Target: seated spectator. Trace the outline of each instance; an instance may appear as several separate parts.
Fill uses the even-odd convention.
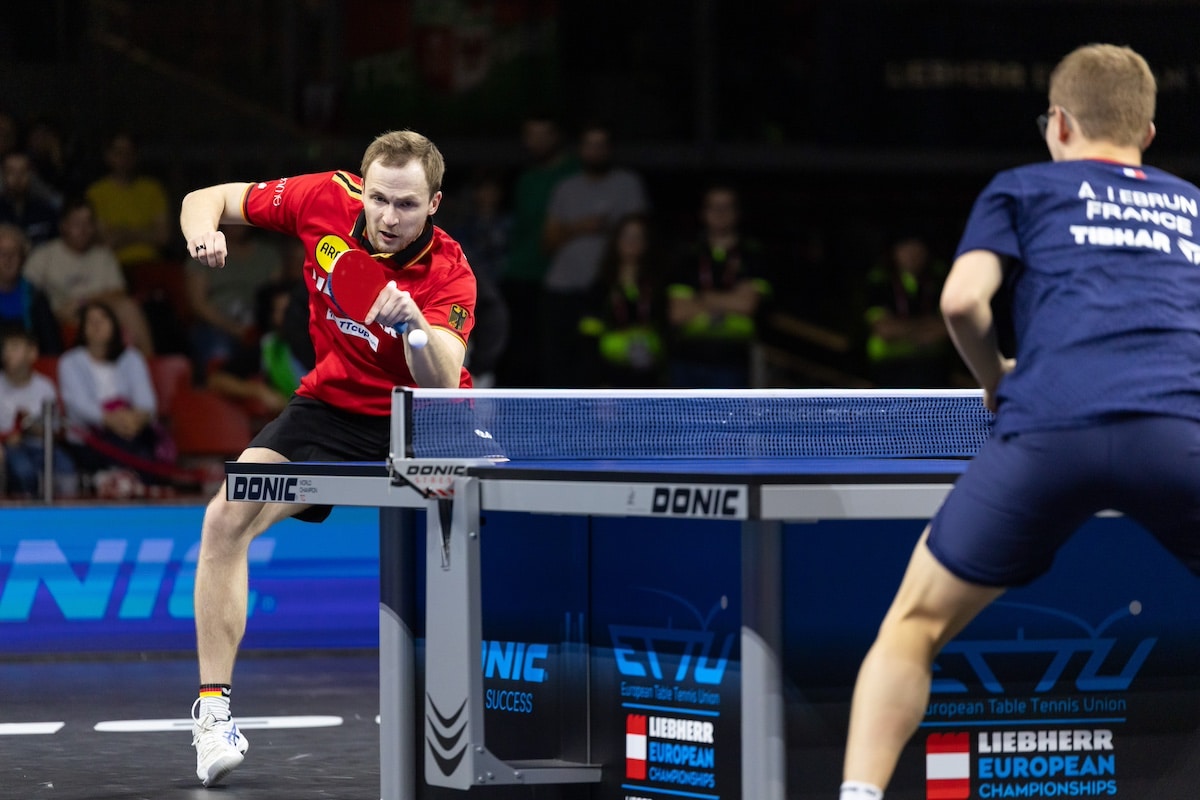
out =
[[[44,416],[46,406],[57,407],[57,394],[53,381],[32,369],[39,355],[36,341],[28,332],[18,329],[9,329],[0,334],[0,442],[3,457],[0,462],[0,494],[6,488],[10,496],[29,498],[41,496],[45,454],[44,425],[48,420]],[[52,465],[55,496],[74,497],[78,492],[78,479],[73,461],[64,448],[56,445],[53,451]]]
[[[867,358],[870,379],[877,386],[888,388],[940,388],[948,385],[953,353],[947,330],[940,313],[940,294],[947,270],[945,263],[934,259],[925,240],[917,236],[904,236],[894,241],[884,262],[868,274],[866,323],[868,327]]]
[[[13,151],[4,155],[0,164],[0,174],[3,178],[3,190],[0,194],[0,222],[13,224],[20,228],[35,246],[50,240],[55,236],[58,224],[58,206],[48,198],[33,191],[34,166],[29,155],[21,151]]]
[[[764,300],[771,292],[763,250],[758,243],[741,233],[738,195],[731,187],[713,186],[705,192],[700,213],[701,231],[697,240],[685,250],[678,262],[668,286],[668,318],[670,329],[670,369],[672,385],[677,388],[745,388],[749,386],[751,350],[756,334],[756,317]]]
[[[14,328],[28,332],[33,336],[41,354],[58,356],[62,351],[61,329],[52,311],[46,295],[30,283],[23,275],[23,269],[29,250],[29,243],[23,232],[14,225],[0,223],[0,329]]]
[[[102,302],[115,311],[127,340],[147,356],[153,355],[154,348],[148,322],[142,309],[128,294],[124,277],[112,251],[98,239],[93,210],[86,201],[70,201],[63,208],[59,228],[59,237],[32,249],[25,267],[25,277],[34,285],[46,293],[60,326],[69,329],[74,325],[81,307],[88,302]]]
[[[587,315],[580,322],[580,331],[595,342],[593,373],[598,386],[617,388],[651,388],[664,385],[665,347],[662,331],[665,323],[665,298],[661,278],[662,264],[656,250],[651,246],[648,220],[643,215],[629,215],[619,222],[602,255],[600,272]]]
[[[175,453],[172,441],[159,424],[156,395],[145,357],[135,348],[125,346],[116,315],[103,303],[91,301],[83,304],[79,311],[79,344],[63,354],[58,363],[58,382],[65,409],[68,442],[72,442],[77,464],[90,473],[111,469],[133,472],[143,483],[166,484],[173,478]]]
[[[104,241],[114,252],[120,265],[126,270],[141,265],[160,261],[170,235],[168,202],[165,187],[157,178],[139,173],[137,148],[131,135],[122,131],[111,137],[104,148],[104,157],[109,172],[86,187],[86,197],[94,209]]]
[[[231,358],[214,366],[207,378],[207,388],[246,405],[252,415],[274,417],[282,410],[298,387],[301,379],[311,368],[304,363],[303,353],[296,354],[284,333],[290,303],[303,301],[295,296],[294,283],[280,280],[263,287],[258,291],[255,328],[265,332],[255,344],[243,343]]]
[[[186,268],[187,299],[193,318],[191,324],[191,354],[200,372],[213,362],[228,360],[243,345],[256,343],[261,331],[256,330],[256,295],[258,291],[283,277],[283,259],[280,250],[273,241],[251,226],[232,225],[225,228],[228,251],[225,267],[214,270],[192,259],[188,260]]]

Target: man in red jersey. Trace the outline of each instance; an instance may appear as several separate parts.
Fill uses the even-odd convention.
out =
[[[253,462],[386,460],[389,450],[391,393],[394,386],[469,387],[472,380],[463,365],[476,297],[475,278],[458,244],[431,221],[442,199],[443,157],[430,139],[409,130],[381,134],[365,149],[360,177],[341,171],[295,176],[257,183],[227,183],[193,191],[183,199],[180,222],[190,255],[210,267],[223,268],[228,248],[220,225],[253,225],[297,236],[304,245],[311,336],[317,361],[283,412],[257,435],[238,460]],[[226,501],[224,486],[206,507],[195,581],[195,611],[201,692],[193,707],[193,743],[197,751],[197,775],[206,787],[217,783],[242,762],[248,744],[230,716],[229,695],[238,646],[245,630],[248,596],[248,550],[251,540],[288,515],[316,523],[327,517],[330,507]],[[394,271],[391,282],[380,291],[368,323],[347,319],[329,295],[328,276],[339,253],[353,249],[364,251]],[[429,335],[426,347],[412,348],[392,327],[404,324]]]

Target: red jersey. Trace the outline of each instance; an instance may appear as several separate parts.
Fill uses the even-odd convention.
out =
[[[253,225],[299,237],[305,249],[304,277],[309,291],[309,329],[316,357],[315,367],[302,379],[297,393],[350,412],[385,416],[391,414],[391,392],[396,385],[417,386],[405,359],[403,343],[397,335],[377,323],[364,325],[343,316],[328,294],[327,274],[334,257],[343,250],[357,249],[394,262],[396,285],[410,294],[431,326],[449,331],[466,343],[474,322],[476,280],[457,242],[431,223],[414,243],[398,254],[376,254],[366,238],[361,178],[342,171],[288,177],[251,185],[243,200],[243,216]],[[460,387],[471,387],[471,377],[464,367],[460,377]]]

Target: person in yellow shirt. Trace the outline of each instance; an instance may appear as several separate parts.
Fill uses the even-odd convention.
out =
[[[85,196],[96,213],[104,241],[115,251],[118,261],[128,274],[130,268],[159,261],[170,234],[167,193],[162,183],[152,176],[139,174],[137,170],[137,152],[134,140],[128,133],[120,132],[109,139],[103,154],[109,172],[88,186]]]

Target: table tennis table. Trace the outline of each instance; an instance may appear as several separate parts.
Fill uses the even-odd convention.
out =
[[[865,408],[852,414],[824,409],[827,393],[755,390],[725,393],[758,409],[812,400],[823,407],[816,419],[784,413],[785,427],[856,429],[866,420],[925,439],[922,424],[950,425],[966,432],[964,443],[930,449],[895,442],[898,432],[866,445],[886,455],[836,455],[846,445],[806,442],[800,448],[815,455],[779,455],[770,436],[728,437],[728,418],[699,405],[693,415],[689,393],[648,393],[651,402],[683,403],[669,412],[689,428],[703,428],[715,418],[721,435],[690,446],[702,455],[645,455],[669,451],[636,431],[631,445],[585,444],[582,449],[541,459],[512,446],[503,420],[488,403],[522,402],[522,390],[477,390],[470,401],[446,394],[453,414],[467,413],[468,440],[446,433],[446,420],[430,420],[430,439],[445,439],[451,455],[438,451],[431,456],[413,443],[413,405],[442,399],[442,390],[395,390],[391,455],[388,463],[227,463],[227,496],[231,499],[380,507],[380,603],[381,790],[384,800],[412,800],[419,795],[413,754],[418,753],[411,604],[400,591],[421,568],[426,582],[424,753],[424,779],[431,785],[460,789],[498,785],[597,782],[605,765],[592,760],[586,740],[571,757],[517,761],[494,757],[485,738],[481,657],[480,533],[482,515],[489,512],[737,521],[741,531],[741,797],[780,800],[786,796],[783,706],[781,690],[781,523],[836,519],[926,519],[933,514],[987,432],[990,420],[976,391],[844,393]],[[938,411],[917,407],[911,418],[898,420],[878,406],[930,397],[953,405],[962,420],[947,424]],[[416,564],[401,542],[412,533],[413,521],[397,511],[425,510],[424,564]],[[553,442],[541,448],[555,450],[577,425],[534,421]],[[569,403],[592,402],[590,393],[551,389],[550,397]],[[609,421],[612,411],[602,404],[590,414]],[[634,456],[602,457],[633,448]]]

